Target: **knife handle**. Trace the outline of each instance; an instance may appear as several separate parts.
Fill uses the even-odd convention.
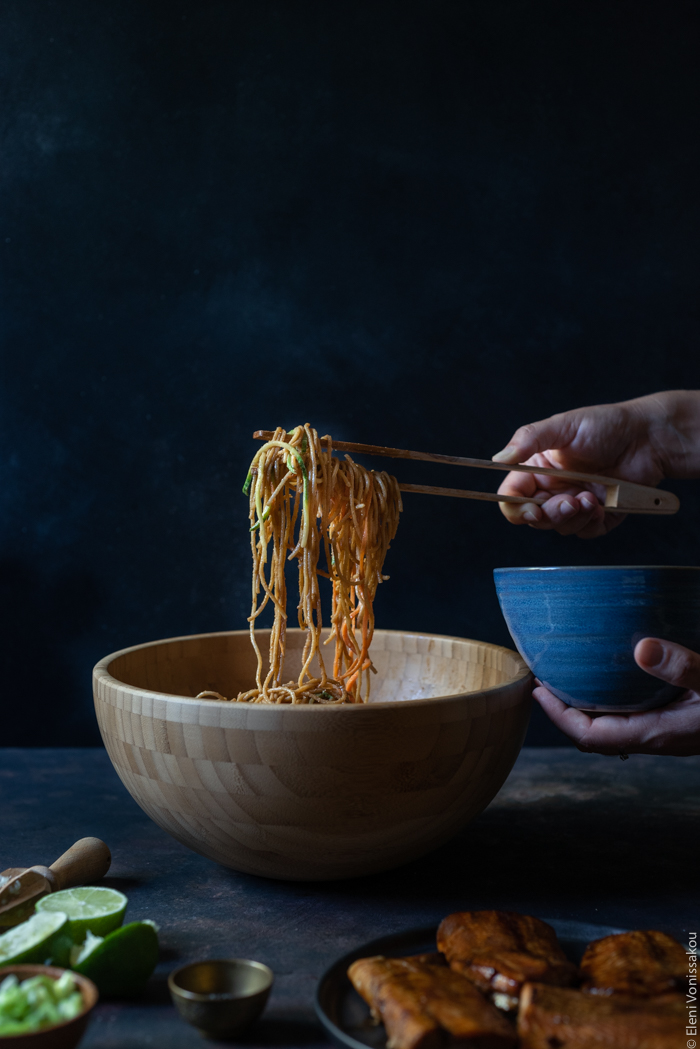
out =
[[[46,877],[51,886],[51,892],[79,885],[90,884],[100,880],[108,872],[111,862],[111,855],[108,846],[98,838],[85,837],[75,843],[48,868],[38,865],[31,868]]]

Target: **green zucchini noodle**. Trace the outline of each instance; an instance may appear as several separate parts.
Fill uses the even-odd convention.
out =
[[[280,427],[258,451],[251,464],[248,478],[253,566],[250,635],[257,657],[256,687],[238,695],[236,702],[290,704],[331,704],[367,702],[370,691],[370,672],[374,670],[369,654],[374,627],[373,602],[378,584],[384,580],[382,569],[387,550],[396,533],[402,504],[397,479],[384,472],[367,471],[348,456],[341,460],[332,456],[332,441],[306,424],[288,433]],[[284,569],[286,560],[297,560],[299,589],[298,624],[306,633],[299,679],[283,683],[287,613],[287,592]],[[322,617],[318,575],[329,576],[332,586],[332,605],[328,643],[334,645],[332,674],[327,670],[321,647]],[[270,603],[275,611],[269,646],[269,669],[264,673],[262,656],[255,635],[256,620]],[[321,676],[312,676],[311,665],[316,656]],[[318,568],[322,547],[326,570]]]

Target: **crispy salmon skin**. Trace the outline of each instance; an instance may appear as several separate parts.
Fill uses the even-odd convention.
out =
[[[557,940],[554,930],[544,922],[534,917],[505,911],[474,911],[454,913],[445,918],[439,926],[437,937],[438,950],[445,955],[451,968],[464,975],[485,993],[498,992],[517,997],[523,984],[528,980],[566,986],[576,982],[578,975],[577,968],[565,956]]]
[[[590,944],[585,951],[581,964],[581,969],[584,980],[584,988],[599,993],[622,993],[641,996],[651,996],[676,991],[686,991],[688,981],[688,961],[685,949],[679,942],[663,932],[651,931],[634,931],[607,936]]]
[[[686,1020],[685,1000],[682,995],[676,994],[644,999],[627,995],[599,996],[574,989],[527,982],[521,992],[518,1019],[518,1031],[521,1049],[630,1049],[678,1049],[685,1044],[683,1036]]]
[[[383,1021],[387,1032],[387,1049],[438,1049],[445,1044],[458,1043],[469,1049],[515,1049],[517,1037],[514,1027],[466,978],[443,965],[430,963],[420,958],[387,958],[378,956],[355,961],[348,970],[348,975],[354,987],[369,1006],[374,1017]]]

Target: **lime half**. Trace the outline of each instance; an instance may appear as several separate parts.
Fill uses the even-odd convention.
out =
[[[68,918],[64,912],[56,911],[52,913],[38,913],[23,923],[10,929],[0,936],[0,966],[28,963],[42,964],[50,959],[67,957],[69,946],[66,935]]]
[[[122,925],[128,898],[122,893],[108,887],[91,887],[87,886],[61,890],[43,897],[36,903],[36,910],[41,913],[64,912],[69,920],[68,930],[74,943],[82,943],[89,931],[98,936],[105,936]]]
[[[91,979],[97,986],[101,994],[108,997],[127,997],[141,991],[157,965],[158,959],[158,938],[155,924],[151,921],[132,922],[102,938],[89,935],[71,966],[73,970]]]

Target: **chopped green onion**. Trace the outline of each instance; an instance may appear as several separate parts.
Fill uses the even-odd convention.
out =
[[[263,511],[262,518],[262,522],[266,521],[269,517],[271,510],[270,506],[266,506]],[[250,529],[251,532],[259,528],[261,521],[257,520]]]
[[[282,447],[287,449],[288,456],[290,452],[297,461],[301,469],[303,481],[303,495],[304,527],[301,545],[305,547],[308,540],[309,522],[309,484],[308,473],[301,453],[295,448],[283,441],[272,440],[264,445],[259,451],[253,461],[255,463],[262,452],[269,447]],[[251,527],[250,532],[261,525],[266,519],[258,503],[258,497],[256,493],[256,508],[258,515],[258,521]],[[250,485],[252,475],[250,470],[243,489],[246,494]],[[292,466],[288,461],[288,468],[292,471]]]
[[[84,1010],[83,1000],[72,973],[66,970],[57,981],[43,974],[28,978],[20,984],[15,976],[8,976],[0,985],[0,1036],[36,1031],[72,1019]]]

